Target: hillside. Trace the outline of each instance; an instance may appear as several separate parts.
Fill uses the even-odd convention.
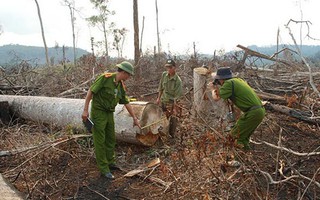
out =
[[[45,52],[43,47],[30,46],[18,45],[10,44],[12,45],[8,45],[0,46],[0,65],[6,66],[7,65],[14,65],[24,60],[34,66],[41,65],[45,64],[46,60],[45,59]],[[63,60],[63,48],[61,47],[50,47],[52,48],[48,48],[49,59],[55,63],[51,64],[56,64]],[[68,60],[72,61],[73,59],[73,48],[71,47],[66,47],[65,50],[66,58],[67,62]],[[85,50],[78,48],[76,50],[77,58],[81,57],[82,55],[90,53]]]
[[[45,64],[45,52],[43,47],[16,45],[10,44],[12,45],[8,45],[0,46],[0,65],[4,66],[9,65],[14,65],[19,63],[23,60],[27,61],[30,64],[34,66],[41,65]],[[308,45],[301,45],[302,54],[306,57],[310,59],[315,62],[320,62],[320,46]],[[62,61],[63,56],[63,52],[62,47],[52,47],[48,49],[48,51],[50,60],[55,62],[51,64],[56,64]],[[277,51],[277,47],[275,45],[265,46],[260,46],[252,45],[247,47],[263,54],[271,56],[273,54]],[[73,52],[72,47],[66,47],[66,57],[67,61],[73,61]],[[76,49],[77,59],[83,55],[91,53],[87,51],[79,48]],[[289,48],[294,50],[294,47],[279,45],[279,51],[284,48]],[[226,54],[233,54],[233,51]],[[213,55],[205,55],[210,57]]]
[[[314,58],[318,57],[319,60],[320,50],[320,46],[312,45],[303,45],[299,48],[301,48],[302,55],[309,58]],[[259,52],[270,56],[276,52],[277,52],[277,46],[275,45],[265,46],[261,46],[251,45],[253,46],[248,46],[248,48]],[[294,46],[283,45],[279,45],[278,50],[279,52],[281,49],[288,48],[292,50],[296,50]]]

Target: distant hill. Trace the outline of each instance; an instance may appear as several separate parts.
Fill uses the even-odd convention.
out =
[[[301,48],[301,52],[304,57],[312,58],[317,57],[320,53],[320,46],[318,45],[302,45],[301,47],[299,46]],[[266,46],[261,46],[251,45],[253,46],[248,46],[248,48],[270,56],[278,51],[276,45]],[[279,45],[278,50],[279,51],[282,49],[287,48],[292,49],[290,50],[296,51],[295,47],[293,46],[283,45]]]
[[[19,63],[24,60],[34,66],[41,65],[42,65],[46,63],[44,47],[27,46],[21,45],[16,45],[10,44],[12,45],[8,45],[0,46],[0,65],[6,66],[7,65],[14,65]],[[50,47],[52,48],[48,48],[49,59],[55,63],[53,64],[56,64],[63,60],[63,52],[62,47]],[[65,52],[66,60],[73,61],[73,48],[71,47],[65,47]],[[79,48],[76,49],[77,58],[78,58],[85,54],[90,54],[87,51]]]
[[[34,66],[44,65],[46,63],[45,56],[45,52],[43,47],[28,46],[18,45],[5,45],[0,47],[0,66],[12,65],[19,64],[23,59],[29,63]],[[320,63],[320,46],[308,45],[303,45],[301,46],[303,56],[306,57],[316,63]],[[54,64],[57,64],[63,60],[63,52],[62,47],[54,48],[56,47],[48,48],[49,58],[54,61]],[[260,46],[252,45],[247,47],[248,48],[266,55],[270,56],[276,52],[276,45],[264,46]],[[66,59],[72,62],[73,60],[73,47],[66,47]],[[76,52],[78,58],[83,55],[91,53],[77,47]],[[286,47],[283,45],[279,45],[279,50],[280,50]],[[295,47],[285,46],[295,51]],[[233,51],[227,52],[227,54],[233,53]],[[211,55],[205,55],[210,57]]]

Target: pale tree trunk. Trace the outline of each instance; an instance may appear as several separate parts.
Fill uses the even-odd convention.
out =
[[[142,53],[142,43],[143,39],[144,25],[145,18],[143,15],[142,27],[140,39],[140,47],[139,52],[140,50],[140,56]]]
[[[73,41],[73,45],[74,61],[74,66],[76,66],[76,50],[75,35],[74,20],[75,20],[74,15],[74,9],[73,11],[70,7],[70,12],[71,16],[72,20],[71,18],[72,26],[72,31]]]
[[[49,63],[49,61],[48,50],[45,38],[44,29],[41,16],[40,9],[39,5],[37,0],[35,0],[36,5],[37,7],[38,15],[40,23],[42,36],[45,50],[46,60],[47,66],[51,65]]]
[[[73,47],[73,53],[74,64],[76,67],[76,50],[75,33],[75,18],[74,13],[75,7],[74,8],[75,4],[74,0],[69,2],[68,0],[65,0],[65,5],[68,6],[70,12],[70,16],[72,29]]]
[[[81,117],[84,105],[84,99],[74,99],[51,97],[29,96],[0,95],[0,102],[7,101],[12,111],[20,117],[41,123],[51,124],[55,126],[66,127],[66,126],[75,128],[84,129]],[[163,115],[162,109],[156,104],[145,102],[130,102],[131,105],[136,116],[139,118],[142,129],[133,126],[133,122],[132,118],[124,106],[119,104],[116,106],[114,114],[115,124],[116,139],[120,141],[147,146],[152,146],[159,138],[159,133],[167,133],[169,124],[167,119]]]
[[[109,58],[108,49],[108,44],[107,33],[105,21],[103,21],[103,31],[104,37],[105,47],[105,51],[106,51],[105,55],[107,59]]]
[[[135,65],[137,65],[140,58],[139,41],[139,33],[138,10],[138,4],[137,0],[133,0],[133,15],[134,31],[134,53]]]
[[[63,54],[63,60],[62,61],[64,70],[66,73],[67,68],[66,67],[66,56],[65,52],[65,48],[64,44],[62,48]]]
[[[159,31],[158,15],[158,9],[157,0],[155,0],[156,12],[156,18],[157,30],[157,34],[158,48],[158,54],[160,54],[161,50],[161,45]]]
[[[211,93],[212,92],[207,89],[208,80],[210,76],[209,71],[209,70],[203,67],[198,67],[193,70],[194,90],[194,98],[193,107],[196,113],[196,116],[199,116],[205,118],[213,113],[216,117],[220,117],[223,118],[228,111],[228,108],[225,103],[221,100],[215,102],[212,97]]]

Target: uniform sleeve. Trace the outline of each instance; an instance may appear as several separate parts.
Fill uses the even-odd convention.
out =
[[[119,100],[119,104],[128,104],[130,101],[127,95],[126,96],[126,92],[124,88],[123,89],[123,84],[121,87],[121,98]]]
[[[225,100],[229,98],[230,96],[231,98],[232,92],[232,82],[230,81],[225,81],[223,85],[220,87],[219,92],[220,97]]]
[[[161,79],[159,84],[158,91],[159,92],[164,90],[163,86],[163,82],[165,73],[164,71],[161,76]]]
[[[177,99],[182,96],[182,82],[180,78],[178,78],[175,86],[175,92],[174,99]]]
[[[120,99],[119,102],[119,104],[128,104],[130,101],[128,97],[129,96],[125,96],[125,97]]]
[[[94,82],[91,86],[90,89],[93,93],[97,93],[103,86],[105,81],[105,78],[103,74],[99,76]]]

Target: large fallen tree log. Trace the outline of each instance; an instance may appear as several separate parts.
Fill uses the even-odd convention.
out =
[[[265,104],[266,109],[271,110],[273,110],[287,115],[308,123],[319,125],[320,124],[320,120],[311,116],[311,114],[300,110],[298,110],[281,105],[275,104],[273,104],[269,102],[267,102],[266,106]]]
[[[83,111],[84,99],[74,99],[50,97],[29,96],[0,95],[0,101],[7,101],[14,114],[20,117],[41,123],[46,123],[62,127],[69,126],[77,128],[84,129],[81,117]],[[116,138],[117,140],[135,144],[139,144],[147,146],[151,146],[159,139],[159,132],[164,132],[165,134],[168,130],[168,120],[162,116],[162,109],[158,106],[152,103],[146,102],[130,102],[136,115],[140,119],[141,127],[147,127],[141,130],[137,127],[133,127],[133,121],[129,114],[123,105],[117,105],[114,112],[115,120],[115,126]]]
[[[271,101],[275,101],[286,102],[286,99],[284,97],[277,95],[261,91],[255,90],[255,91],[260,98],[264,100]]]

